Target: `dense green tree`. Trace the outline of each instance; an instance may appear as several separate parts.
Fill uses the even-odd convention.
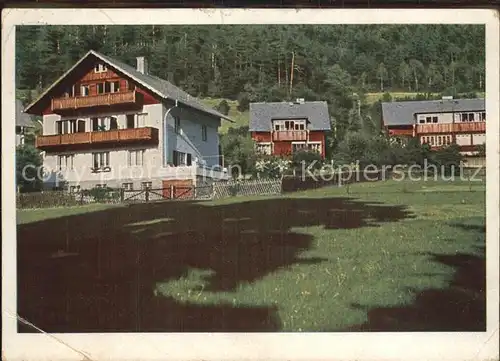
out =
[[[45,88],[90,49],[105,53],[131,64],[136,56],[148,56],[152,73],[184,87],[196,95],[237,99],[239,93],[244,91],[245,84],[251,84],[256,89],[283,88],[290,97],[296,87],[306,88],[323,98],[347,87],[359,87],[366,91],[411,89],[415,91],[442,91],[447,87],[460,86],[468,91],[482,91],[484,87],[484,25],[273,25],[269,26],[249,25],[221,25],[203,26],[195,25],[161,26],[157,25],[137,26],[107,25],[81,26],[59,26],[24,26],[17,29],[16,57],[17,71],[17,87],[24,89]],[[443,74],[442,85],[435,74]]]
[[[220,138],[220,144],[222,153],[224,157],[224,163],[226,167],[234,166],[231,170],[231,175],[236,176],[243,174],[249,174],[254,173],[257,156],[254,142],[250,136],[247,126],[244,127],[236,128],[230,128],[227,134],[222,135]]]
[[[39,190],[41,189],[42,181],[42,173],[41,169],[42,165],[42,159],[39,151],[31,145],[25,144],[17,147],[16,152],[16,182],[19,191],[23,192]]]

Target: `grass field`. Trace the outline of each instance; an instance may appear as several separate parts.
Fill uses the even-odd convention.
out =
[[[382,99],[384,93],[380,92],[375,92],[373,93],[367,93],[366,96],[366,101],[368,104],[372,104],[376,102],[381,99]],[[389,92],[393,99],[397,98],[414,97],[415,97],[419,94],[416,92]],[[476,94],[479,97],[484,97],[485,95],[486,94],[480,92]],[[431,95],[435,96],[439,94],[437,93],[431,93]]]
[[[228,128],[232,127],[237,128],[243,126],[247,126],[249,123],[249,111],[242,112],[238,111],[237,106],[239,102],[232,100],[226,100],[230,107],[229,111],[228,116],[236,122],[234,123],[224,120],[223,119],[220,129],[219,127],[219,132],[223,134],[227,133]],[[200,100],[207,106],[213,108],[217,106],[224,99],[216,98],[205,98]]]
[[[361,330],[406,331],[479,331],[485,329],[485,277],[484,260],[485,238],[485,183],[431,181],[423,182],[386,182],[355,184],[347,188],[326,188],[273,197],[232,198],[210,202],[177,202],[133,205],[64,216],[54,210],[19,212],[18,243],[18,313],[47,332],[148,331],[357,331]],[[43,219],[36,222],[37,211]]]

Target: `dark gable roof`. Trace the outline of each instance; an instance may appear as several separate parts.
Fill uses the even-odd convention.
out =
[[[306,118],[310,121],[309,130],[317,130],[326,131],[331,129],[330,118],[328,110],[328,106],[326,101],[311,101],[302,103],[288,102],[271,102],[267,103],[263,102],[250,104],[250,110],[249,131],[271,131],[273,127],[271,123],[272,119],[283,119]]]
[[[15,124],[16,126],[29,127],[35,127],[32,116],[24,112],[24,107],[21,101],[22,100],[16,99],[16,115]]]
[[[131,78],[151,91],[164,99],[170,99],[178,102],[184,105],[198,110],[204,113],[231,121],[234,121],[225,115],[201,103],[197,98],[190,95],[181,89],[169,82],[165,80],[149,74],[144,74],[136,70],[136,68],[122,62],[109,57],[92,50],[84,56],[71,68],[57,80],[46,90],[42,94],[38,99],[26,108],[27,111],[52,89],[55,85],[61,81],[85,59],[92,54],[125,75]]]
[[[467,111],[485,111],[485,101],[482,97],[476,99],[464,99],[420,101],[386,102],[382,103],[382,114],[384,125],[388,126],[395,125],[411,125],[415,123],[415,114],[426,113],[460,112]]]

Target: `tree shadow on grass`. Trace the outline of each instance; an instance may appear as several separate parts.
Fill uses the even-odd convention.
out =
[[[271,273],[298,264],[314,264],[325,260],[320,258],[302,258],[301,253],[314,247],[312,236],[291,231],[293,227],[322,226],[327,229],[357,228],[377,225],[382,222],[395,222],[412,216],[401,206],[388,206],[358,202],[346,198],[314,199],[273,199],[213,206],[197,202],[174,202],[137,205],[19,225],[17,237],[18,273],[18,314],[46,332],[132,332],[277,331],[282,329],[276,306],[235,305],[221,302],[213,305],[183,302],[170,296],[155,295],[156,285],[181,280],[193,269],[209,272],[202,280],[202,289],[193,288],[202,297],[203,291],[218,292],[232,292],[243,283],[254,282]],[[20,325],[19,332],[34,332],[28,327]]]
[[[397,331],[408,332],[416,331],[439,332],[486,332],[486,283],[485,246],[476,246],[477,252],[471,253],[442,254],[428,253],[431,261],[440,263],[455,268],[455,273],[451,282],[446,289],[428,289],[423,291],[411,290],[416,296],[413,304],[405,307],[374,308],[368,310],[368,321],[363,324],[349,327],[346,331],[370,331],[393,332]],[[474,232],[484,242],[485,226],[473,225],[453,224],[466,231]],[[351,306],[356,309],[365,308],[361,305],[357,304]]]

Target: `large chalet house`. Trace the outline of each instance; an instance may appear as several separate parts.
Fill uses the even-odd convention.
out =
[[[44,171],[55,176],[46,176],[45,182],[49,187],[62,182],[71,190],[99,187],[121,187],[129,190],[149,188],[166,188],[173,184],[193,185],[207,179],[226,179],[227,175],[220,162],[218,128],[222,119],[232,120],[224,115],[210,108],[169,82],[148,73],[147,60],[138,56],[136,68],[91,50],[42,93],[40,97],[26,108],[26,112],[43,116],[43,135],[36,137],[36,147],[42,150]]]
[[[317,151],[324,159],[325,155],[325,143],[326,133],[331,130],[330,119],[327,102],[323,101],[311,101],[307,102],[302,99],[298,99],[293,102],[258,102],[250,104],[250,112],[249,129],[252,138],[255,142],[258,151],[264,154],[281,155],[290,155],[299,150],[306,149]]]

